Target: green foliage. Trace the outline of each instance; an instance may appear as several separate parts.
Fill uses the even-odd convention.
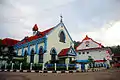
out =
[[[12,64],[11,63],[7,65],[7,69],[9,69],[10,71]]]
[[[34,63],[32,67],[34,71],[35,70],[42,70],[42,64],[37,63],[39,64],[37,64],[36,62],[35,65]]]
[[[74,48],[75,48],[81,43],[79,41],[74,41]]]
[[[110,47],[110,48],[112,52],[112,53],[119,54],[120,54],[120,45],[116,45],[118,46],[114,46]]]
[[[5,69],[5,65],[3,65],[2,64],[1,69]]]
[[[16,63],[13,65],[13,69],[20,69],[20,64],[18,63]]]
[[[22,65],[22,69],[25,70],[29,70],[30,68],[30,63],[23,63]]]
[[[2,48],[2,39],[0,39],[0,55],[2,55],[1,46]]]
[[[88,59],[90,63],[93,63],[94,61],[94,59],[90,56],[88,56]]]
[[[0,45],[2,45],[2,39],[0,39]]]

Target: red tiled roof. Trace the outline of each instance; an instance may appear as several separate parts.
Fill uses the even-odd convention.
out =
[[[42,32],[38,32],[38,34],[33,36],[27,37],[26,37],[18,44],[20,45],[21,44],[25,44],[23,43],[29,42],[36,39],[44,37],[45,35],[51,31],[54,27],[51,28],[46,30]]]
[[[85,40],[90,40],[92,38],[89,38],[86,34],[86,37],[81,41],[83,42]]]
[[[33,28],[33,31],[38,31],[38,27],[36,23]]]
[[[41,36],[44,36],[51,31],[54,27],[51,28],[46,30],[42,32],[39,33],[43,35]]]
[[[2,40],[2,43],[3,45],[12,46],[18,43],[19,41],[14,39],[8,38],[6,38]]]
[[[86,34],[86,36],[82,41],[82,42],[80,42],[80,44],[76,47],[76,51],[78,46],[79,47],[81,44],[82,43],[84,42],[83,41],[87,40],[91,40],[95,43],[99,45],[99,46],[101,49],[103,45],[102,44],[95,41],[91,38],[89,38]]]
[[[67,54],[70,48],[65,48],[67,49],[62,49],[60,53],[58,54],[59,58],[61,56],[67,56]]]

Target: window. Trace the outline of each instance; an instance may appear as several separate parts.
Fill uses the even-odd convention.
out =
[[[51,55],[51,59],[53,62],[56,61],[56,56],[57,55],[53,54]]]
[[[86,47],[89,47],[89,44],[86,44]]]
[[[59,35],[60,40],[58,41],[65,43],[65,35],[63,31],[61,31]]]
[[[91,42],[87,41],[85,43],[87,48],[88,46],[89,48],[89,43]]]
[[[70,53],[73,53],[71,49]]]
[[[34,51],[33,48],[31,52],[30,63],[34,63]]]
[[[81,52],[77,52],[80,54],[81,54]]]
[[[39,50],[39,63],[43,63],[43,49],[42,46]]]
[[[82,54],[85,54],[85,52],[82,52]]]
[[[28,52],[27,54],[27,50],[25,50],[24,55],[25,56],[27,56]]]
[[[39,63],[43,63],[43,54],[39,54]]]
[[[56,52],[55,48],[52,48],[50,52],[51,56],[51,60],[53,64],[54,63],[56,62]]]
[[[86,53],[89,54],[89,52]]]

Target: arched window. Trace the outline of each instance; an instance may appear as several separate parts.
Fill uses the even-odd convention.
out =
[[[31,51],[30,63],[34,63],[34,53],[35,55],[33,48]]]
[[[28,53],[27,50],[25,50],[24,55],[25,56],[27,56]]]
[[[28,54],[27,50],[25,50],[24,55],[24,62],[27,62],[27,54]]]
[[[44,48],[40,47],[39,52],[39,63],[43,63],[43,49]]]
[[[60,31],[59,38],[60,38],[59,41],[65,43],[65,33],[62,31]]]
[[[56,62],[56,54],[57,56],[55,48],[52,48],[50,52],[51,56],[51,60],[53,64],[54,63]]]

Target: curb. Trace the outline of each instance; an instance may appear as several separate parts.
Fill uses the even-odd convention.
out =
[[[45,71],[39,70],[6,70],[8,69],[2,70],[0,68],[0,72],[17,72],[30,73],[28,72],[33,73],[74,73],[87,72],[97,72],[102,70],[98,69],[90,70],[85,71],[71,70],[67,71],[63,70],[64,71],[56,71],[52,70],[54,71],[50,71],[44,70]]]

